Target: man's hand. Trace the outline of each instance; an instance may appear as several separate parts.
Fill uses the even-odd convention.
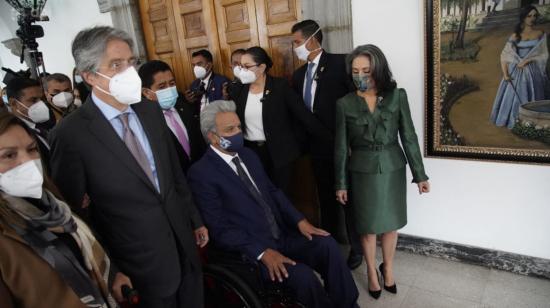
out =
[[[116,301],[120,303],[126,301],[122,293],[122,286],[125,285],[130,286],[128,287],[133,288],[132,284],[130,280],[127,276],[120,272],[117,272],[115,276],[112,286],[112,293]]]
[[[189,90],[188,90],[184,92],[185,99],[189,102],[195,102],[196,99],[195,94],[193,91]]]
[[[267,248],[264,252],[261,259],[262,263],[268,268],[269,274],[272,281],[276,279],[280,282],[282,282],[283,278],[288,278],[289,276],[285,266],[285,264],[296,265],[296,262],[286,257],[275,250]]]
[[[209,239],[208,230],[206,227],[203,226],[198,228],[194,231],[196,242],[196,244],[201,248],[203,248],[208,243]]]
[[[88,208],[90,204],[90,199],[87,193],[85,194],[84,194],[81,207],[84,209]]]
[[[229,99],[228,86],[228,82],[224,82],[222,86],[222,93],[224,100],[229,100],[230,98]]]
[[[311,225],[305,218],[298,223],[298,228],[303,235],[310,240],[312,240],[312,236],[315,235],[324,236],[328,236],[331,234],[323,229],[317,228],[312,225]]]

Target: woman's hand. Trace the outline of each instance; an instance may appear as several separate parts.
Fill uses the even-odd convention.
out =
[[[430,191],[430,185],[428,181],[425,181],[417,183],[419,191],[419,194],[425,193],[429,193]]]
[[[337,201],[341,203],[342,205],[346,205],[347,201],[348,201],[347,190],[337,190],[336,193],[336,197]]]
[[[524,60],[520,62],[517,66],[518,68],[522,69],[529,64],[530,61],[528,60]]]
[[[505,81],[511,81],[512,79],[510,75],[506,74],[505,74],[503,78]]]

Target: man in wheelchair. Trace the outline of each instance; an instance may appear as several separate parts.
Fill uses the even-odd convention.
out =
[[[235,104],[231,101],[215,101],[206,106],[201,113],[201,131],[211,146],[202,158],[191,167],[188,173],[188,180],[200,212],[210,231],[211,242],[220,248],[241,253],[251,260],[258,260],[261,277],[266,281],[274,281],[287,287],[295,293],[296,299],[307,307],[357,307],[358,291],[350,272],[335,240],[325,231],[314,227],[293,206],[283,193],[273,185],[267,176],[256,154],[243,146],[243,136]],[[320,273],[324,283],[324,288],[314,272]]]

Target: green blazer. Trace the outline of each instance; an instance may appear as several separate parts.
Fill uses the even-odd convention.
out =
[[[425,173],[418,140],[412,120],[405,90],[396,88],[379,101],[373,114],[371,113],[364,99],[359,96],[354,92],[348,94],[337,101],[336,112],[335,160],[336,190],[348,189],[348,172],[383,173],[394,171],[401,168],[409,162],[414,183],[425,181],[429,178]],[[398,143],[398,134],[406,154]]]

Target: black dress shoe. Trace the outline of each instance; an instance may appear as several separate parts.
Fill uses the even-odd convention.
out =
[[[381,273],[383,280],[383,285],[385,290],[391,293],[396,294],[397,292],[396,284],[395,283],[391,286],[386,286],[385,282],[384,271],[384,263],[382,263],[381,265],[380,263],[379,269]]]
[[[369,289],[368,288],[368,292],[370,296],[377,300],[381,295],[382,289],[374,291]],[[379,274],[378,276],[378,271],[376,271],[377,276],[377,280],[380,281]]]
[[[359,254],[351,252],[350,253],[347,260],[348,269],[353,270],[357,268],[362,264],[363,256]]]

